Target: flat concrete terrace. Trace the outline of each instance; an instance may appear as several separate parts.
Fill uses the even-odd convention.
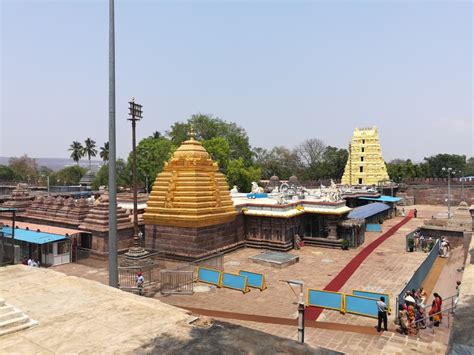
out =
[[[0,268],[0,297],[38,322],[36,326],[0,337],[0,354],[68,354],[139,353],[172,354],[183,353],[187,354],[204,353],[259,353],[263,352],[274,353],[281,350],[289,354],[330,354],[334,352],[314,348],[291,340],[277,337],[250,329],[226,323],[211,324],[207,319],[198,319],[187,312],[154,299],[134,295],[86,279],[68,276],[50,269],[29,267],[21,265]]]

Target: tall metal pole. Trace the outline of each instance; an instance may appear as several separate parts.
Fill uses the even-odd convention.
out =
[[[116,178],[116,135],[115,112],[115,45],[114,22],[114,0],[109,0],[109,177],[108,181],[109,185],[109,233],[108,237],[109,265],[109,285],[113,287],[118,287],[118,271],[117,248],[117,217]]]
[[[134,113],[132,113],[132,153],[133,157],[132,162],[132,167],[133,201],[133,214],[134,218],[133,229],[133,234],[134,246],[137,247],[139,246],[138,233],[138,222],[137,199],[137,175],[136,152],[136,118]]]
[[[451,169],[448,169],[448,219],[452,218],[451,217],[451,187],[450,183],[451,175]]]
[[[47,179],[47,195],[49,198],[50,192],[50,179],[48,174]]]
[[[300,291],[298,303],[298,341],[302,343],[304,343],[304,320],[305,306],[303,292],[303,286],[301,283],[300,287]]]

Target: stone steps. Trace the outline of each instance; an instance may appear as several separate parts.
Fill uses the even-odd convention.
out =
[[[307,246],[314,246],[328,248],[332,248],[341,249],[342,245],[342,240],[340,239],[319,238],[314,238],[306,237],[304,239],[304,245]]]
[[[4,299],[0,299],[0,337],[4,335],[19,331],[30,327],[37,324],[37,322],[30,319],[30,317],[24,314],[19,310],[5,303]]]

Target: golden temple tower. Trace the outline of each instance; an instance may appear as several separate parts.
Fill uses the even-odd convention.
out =
[[[389,180],[386,166],[383,158],[381,152],[378,135],[378,131],[376,127],[370,127],[366,128],[356,128],[353,135],[348,159],[342,179],[342,184],[349,185],[375,185],[379,182]]]
[[[174,153],[171,159],[166,163],[162,172],[157,175],[144,215],[144,220],[146,227],[145,243],[147,247],[177,255],[190,256],[203,255],[213,250],[222,249],[229,245],[237,242],[237,232],[235,223],[237,212],[232,202],[225,176],[219,172],[218,165],[210,157],[208,153],[199,141],[195,140],[193,131],[188,139]]]

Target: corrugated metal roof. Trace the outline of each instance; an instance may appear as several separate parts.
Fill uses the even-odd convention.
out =
[[[383,211],[390,209],[391,208],[387,205],[383,203],[379,202],[373,202],[375,203],[370,203],[366,205],[355,208],[348,214],[348,218],[360,218],[365,219],[375,215]]]
[[[67,239],[65,236],[49,233],[32,231],[30,230],[26,230],[18,228],[19,229],[15,229],[15,240],[17,240],[35,244],[45,244],[59,241]],[[5,237],[11,238],[12,233],[12,229],[9,227],[5,227],[1,230],[4,232]]]
[[[385,202],[398,202],[402,199],[401,198],[384,195],[383,195],[379,197],[359,197],[359,199],[363,200],[367,200]]]

